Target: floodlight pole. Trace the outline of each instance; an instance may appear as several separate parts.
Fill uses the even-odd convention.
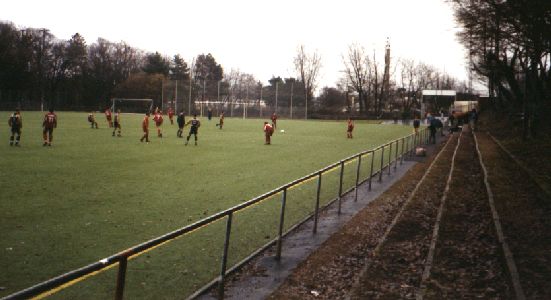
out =
[[[192,62],[190,70],[189,79],[189,93],[188,110],[188,114],[191,115],[191,106],[192,88],[192,79],[194,64],[194,59],[196,58],[192,58]]]
[[[295,80],[291,81],[291,87],[290,104],[290,117],[292,120],[293,116],[293,93],[294,81]]]
[[[249,86],[247,82],[246,91],[246,100],[244,108],[244,118],[248,117],[247,116],[247,108],[249,100]]]
[[[306,92],[305,95],[305,119],[307,119],[308,105],[308,92]]]
[[[164,112],[164,76],[161,81],[161,108]]]
[[[206,78],[204,78],[203,81],[203,90],[202,101],[205,101],[205,96],[206,82]]]
[[[39,80],[40,95],[41,105],[41,110],[43,113],[44,109],[44,98],[43,75],[44,71],[42,65],[44,53],[45,43],[46,34],[48,30],[44,28],[41,28],[43,29],[38,30],[42,32],[41,46],[40,50],[39,63],[39,71],[40,75]]]
[[[260,96],[259,103],[260,117],[262,117],[262,97],[263,87],[261,83],[260,85]]]
[[[280,81],[276,81],[276,85],[275,100],[275,111],[277,115],[278,101],[278,82]]]

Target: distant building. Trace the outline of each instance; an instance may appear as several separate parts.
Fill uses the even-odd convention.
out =
[[[442,111],[446,112],[457,111],[461,111],[465,112],[477,107],[478,105],[479,96],[474,94],[466,93],[458,93],[453,90],[422,90],[421,114],[424,115],[428,112],[435,113]]]

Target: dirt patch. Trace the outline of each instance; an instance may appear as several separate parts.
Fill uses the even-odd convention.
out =
[[[500,217],[505,237],[513,254],[519,273],[521,284],[528,299],[551,299],[551,248],[551,199],[504,153],[498,147],[487,135],[482,133],[477,135],[485,164],[488,169],[490,184],[494,194],[496,208]]]
[[[496,138],[518,159],[529,169],[533,176],[537,178],[539,184],[542,184],[547,191],[551,191],[551,131],[547,130],[541,130],[538,136],[523,141],[520,128],[512,127],[507,117],[488,114],[482,116],[481,120],[481,132],[490,132]]]

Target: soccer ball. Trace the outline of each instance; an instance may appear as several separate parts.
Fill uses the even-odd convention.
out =
[[[283,130],[280,130],[281,133],[285,133],[285,130],[281,129]]]

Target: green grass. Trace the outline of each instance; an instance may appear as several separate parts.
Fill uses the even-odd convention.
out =
[[[199,146],[184,146],[182,139],[176,138],[176,125],[163,124],[164,138],[158,139],[152,125],[150,144],[139,143],[141,115],[122,115],[123,138],[112,137],[102,114],[96,115],[101,129],[90,129],[84,113],[60,112],[52,147],[42,147],[41,112],[23,112],[24,127],[21,147],[9,147],[8,112],[1,112],[6,119],[0,123],[0,162],[0,212],[2,237],[0,241],[0,286],[5,288],[0,297],[90,263],[129,247],[191,223],[245,201],[360,151],[370,149],[411,132],[410,128],[393,125],[379,125],[357,122],[353,140],[346,139],[346,122],[280,120],[271,146],[264,146],[263,120],[227,118],[223,131],[215,128],[215,118],[210,122],[203,117],[199,135]],[[221,221],[181,238],[130,261],[125,294],[130,298],[172,298],[186,296],[216,276],[219,268],[225,221]],[[230,250],[230,262],[235,263],[275,236],[279,218],[280,194],[235,215]],[[95,299],[113,295],[116,267],[56,294],[60,298]],[[286,218],[286,229],[313,211],[317,180],[313,180],[289,191]],[[322,182],[322,204],[336,197],[339,171],[335,170],[324,175]],[[345,166],[345,187],[353,186],[357,164],[355,160]],[[361,174],[365,178],[369,172],[370,156],[363,156]]]

